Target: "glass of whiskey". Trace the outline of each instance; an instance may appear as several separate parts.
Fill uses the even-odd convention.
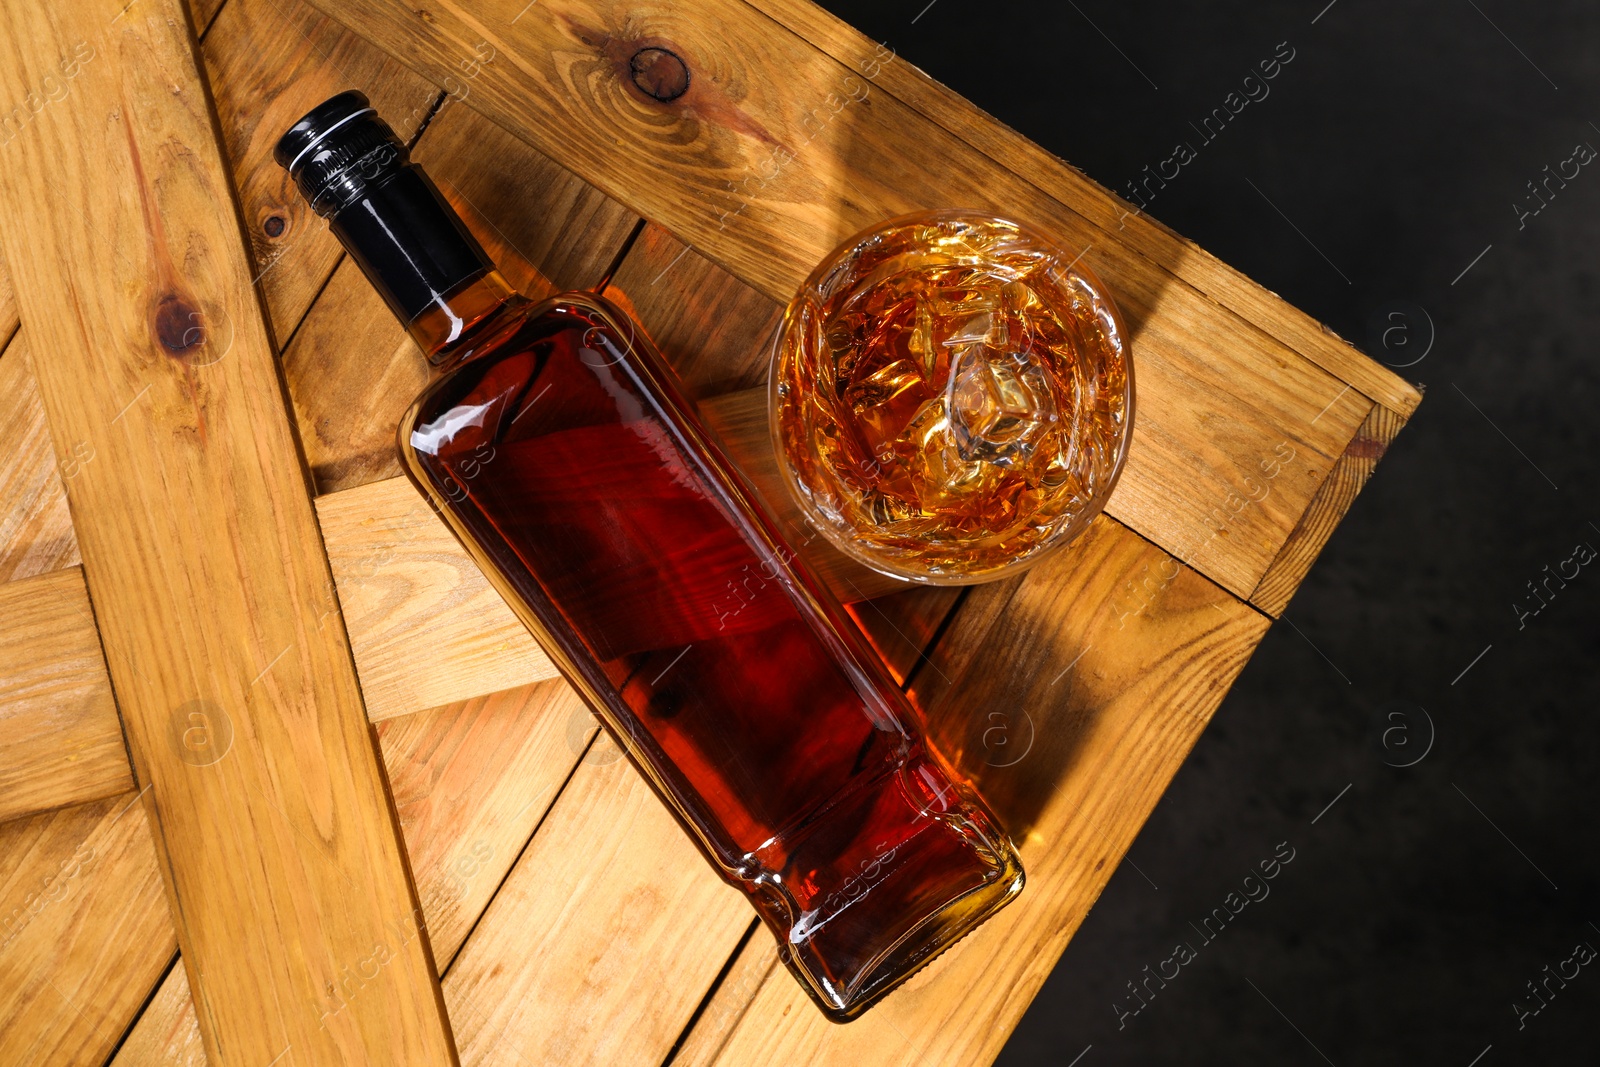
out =
[[[969,211],[941,210],[893,218],[846,241],[812,273],[788,307],[774,345],[769,391],[771,429],[787,483],[807,517],[840,549],[868,567],[920,583],[960,586],[1010,576],[1070,541],[1101,511],[1126,461],[1134,415],[1133,367],[1128,332],[1109,293],[1087,268],[1029,226]]]

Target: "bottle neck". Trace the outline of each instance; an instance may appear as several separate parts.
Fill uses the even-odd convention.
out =
[[[475,333],[504,307],[521,299],[497,270],[490,270],[439,296],[437,300],[407,323],[407,331],[435,368],[451,363],[464,342],[469,342]]]
[[[469,329],[514,295],[483,249],[418,165],[394,159],[372,176],[355,183],[344,204],[330,213],[330,229],[399,319],[433,361]]]

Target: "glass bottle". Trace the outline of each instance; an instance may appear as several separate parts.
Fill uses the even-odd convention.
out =
[[[724,879],[744,892],[777,938],[781,958],[831,1019],[852,1018],[1017,895],[1025,877],[1013,847],[975,793],[925,743],[915,709],[710,438],[643,330],[597,292],[567,292],[537,304],[512,291],[461,222],[362,94],[348,91],[321,104],[283,136],[275,155],[426,353],[435,375],[398,427],[399,448],[407,473]]]

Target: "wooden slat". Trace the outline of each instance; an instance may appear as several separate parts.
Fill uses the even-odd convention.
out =
[[[545,655],[420,494],[402,477],[320,497],[316,504],[370,719],[377,721],[557,676]]]
[[[99,1065],[106,1060],[176,950],[145,810],[136,793],[130,793],[0,826],[0,1064]]]
[[[660,1063],[751,920],[750,908],[738,892],[720,881],[651,789],[604,734],[576,772],[443,983],[464,1064],[515,1062],[607,1065]]]
[[[297,323],[338,257],[337,245],[318,219],[313,233],[289,210],[303,202],[297,194],[290,198],[282,170],[269,158],[270,132],[260,117],[287,114],[289,123],[326,95],[350,84],[360,84],[375,99],[398,110],[393,119],[402,131],[413,131],[437,95],[432,87],[360,39],[296,0],[239,0],[215,25],[202,50],[249,217],[263,220],[282,210],[289,228],[273,243],[258,228],[253,235],[267,303],[283,331]],[[57,459],[32,370],[25,333],[17,335],[0,359],[0,420],[14,446],[0,470],[0,581],[24,578],[80,562],[61,477],[72,478],[97,458],[89,441],[67,442]],[[0,807],[5,817],[76,803],[103,794],[107,770],[94,761],[72,763],[56,775],[40,755],[9,745],[0,756],[0,781],[26,775],[33,787],[17,789]],[[74,726],[76,735],[121,736],[107,691],[103,708],[91,701],[73,710],[83,716],[103,718]],[[46,649],[35,668],[70,673],[86,666],[76,661],[77,644]],[[9,279],[0,270],[0,324],[16,329],[16,310]],[[88,689],[107,683],[97,644],[94,660],[77,684]],[[0,714],[18,725],[37,711],[0,700]],[[36,595],[50,596],[58,587],[41,586]],[[0,640],[23,638],[7,629]],[[278,247],[292,244],[292,251],[280,257]],[[39,610],[67,610],[69,603]],[[307,55],[326,57],[319,66]],[[120,781],[131,785],[125,766]]]
[[[27,814],[127,793],[134,785],[81,569],[75,567],[0,586],[0,822]]]
[[[569,686],[556,681],[383,723],[378,730],[434,954],[446,968],[528,842],[596,730],[595,723]],[[133,1029],[116,1065],[205,1063],[199,1048],[199,1027],[180,967]]]
[[[1129,319],[1138,366],[1140,407],[1130,462],[1108,512],[1180,555],[1207,539],[1221,509],[1275,446],[1286,439],[1301,461],[1281,473],[1267,502],[1230,514],[1230,531],[1198,565],[1240,597],[1252,591],[1361,420],[1369,401],[1337,379],[1039,189],[740,0],[707,0],[690,8],[666,3],[630,3],[625,10],[593,0],[551,0],[517,21],[515,0],[482,6],[433,5],[423,14],[394,0],[316,0],[317,4],[437,81],[481,43],[517,60],[484,66],[467,101],[613,197],[659,223],[766,296],[785,301],[814,264],[843,237],[885,216],[919,207],[963,205],[1017,215],[1046,229],[1107,281]],[[688,62],[692,87],[665,106],[644,95],[629,79],[629,57],[645,44],[668,47]]]
[[[205,34],[207,30],[213,23],[219,11],[228,0],[189,0],[188,7],[194,31],[197,37]]]
[[[1136,208],[909,63],[889,59],[889,51],[808,0],[746,0],[752,5],[863,76],[870,76],[887,91],[1000,164],[1029,181],[1160,266],[1365,394],[1409,417],[1422,399],[1419,390],[1354,348],[1322,324]]]
[[[537,301],[560,291],[591,288],[599,284],[638,223],[639,217],[536,150],[453,98],[447,100],[413,154],[461,215],[511,285]]]
[[[9,274],[5,267],[4,257],[0,255],[0,338],[8,341],[20,325],[20,321],[13,288],[11,284]]]
[[[318,494],[329,494],[401,475],[394,434],[400,416],[428,382],[426,360],[353,261],[342,260],[282,358],[301,442]]]
[[[11,147],[0,175],[0,234],[33,347],[52,356],[34,366],[56,440],[88,440],[100,457],[67,486],[107,660],[139,776],[150,783],[158,814],[153,830],[179,919],[177,931],[212,1057],[269,1063],[290,1047],[309,1061],[450,1062],[453,1050],[350,660],[252,278],[183,9],[170,0],[137,6],[82,1],[43,8],[17,1],[4,4],[0,89],[15,98],[41,79],[72,41],[93,40],[98,57],[79,71],[72,94],[40,113]],[[198,714],[234,735],[216,762],[200,767],[173,741],[174,725]],[[362,996],[334,1000],[327,991],[380,944],[389,956]]]
[[[1405,424],[1402,417],[1380,404],[1376,404],[1332,470],[1308,509],[1251,597],[1251,602],[1274,616],[1281,615],[1339,524],[1347,513],[1389,446]]]
[[[78,549],[50,433],[32,373],[26,335],[18,333],[0,355],[0,425],[6,434],[7,450],[0,462],[0,582],[24,578],[79,563]],[[74,476],[96,457],[87,442],[71,442],[62,451],[62,462],[67,475]]]
[[[386,722],[377,729],[426,920],[429,938],[442,972],[447,969],[551,805],[598,727],[571,687],[557,680]]]
[[[720,1018],[739,1017],[724,1041],[702,1042],[695,1063],[986,1064],[992,1061],[1268,625],[1267,619],[1113,521],[1100,519],[1070,553],[1046,562],[1016,583],[982,587],[971,595],[995,601],[1002,610],[962,610],[936,657],[957,684],[931,685],[935,742],[971,776],[1021,847],[1029,885],[1017,902],[979,929],[857,1022],[837,1027],[809,1008],[805,996],[781,970],[768,975],[743,1012],[732,998],[716,1005]],[[1025,756],[996,745],[996,714],[1016,743],[1025,732],[1033,740]],[[1151,572],[1162,576],[1147,600],[1128,598]],[[745,952],[767,951],[754,940]]]
[[[782,971],[775,941],[758,929],[730,962],[730,966],[687,1035],[672,1062],[672,1067],[706,1067],[713,1062],[751,1008],[758,992],[773,975]]]

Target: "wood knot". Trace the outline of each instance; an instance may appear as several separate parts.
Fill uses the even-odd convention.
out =
[[[276,238],[282,235],[286,227],[285,220],[280,216],[275,214],[267,218],[263,224],[263,229],[267,236],[272,238]]]
[[[176,294],[166,294],[158,303],[154,320],[155,333],[160,344],[176,357],[184,357],[205,343],[206,335],[202,314]]]
[[[630,66],[633,82],[642,92],[661,102],[670,102],[682,96],[689,88],[690,76],[687,66],[680,56],[669,50],[658,47],[648,47],[640,50],[631,57]]]

